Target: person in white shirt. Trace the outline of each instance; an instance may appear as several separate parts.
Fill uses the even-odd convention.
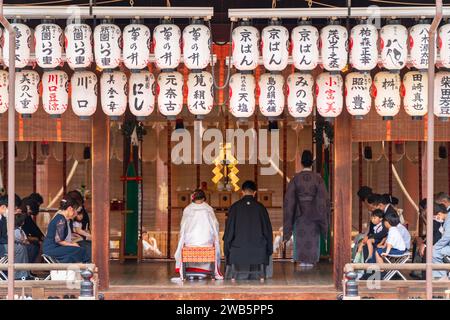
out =
[[[403,255],[406,251],[406,245],[401,233],[398,228],[399,223],[400,225],[400,220],[397,214],[387,213],[384,218],[385,227],[389,230],[388,234],[387,239],[383,248],[377,248],[376,259],[377,263],[384,263],[382,256],[395,255]]]
[[[406,250],[409,250],[411,246],[411,236],[408,230],[403,224],[399,223],[397,226],[398,230],[400,233],[404,241],[406,248]]]

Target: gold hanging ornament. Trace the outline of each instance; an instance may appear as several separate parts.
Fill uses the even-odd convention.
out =
[[[240,189],[237,183],[238,183],[239,179],[237,175],[239,171],[236,167],[238,163],[237,159],[232,155],[231,150],[231,144],[227,143],[225,144],[221,143],[218,157],[214,160],[215,168],[211,171],[215,174],[212,180],[214,184],[218,185],[221,180],[225,177],[225,186],[230,185],[236,192]]]

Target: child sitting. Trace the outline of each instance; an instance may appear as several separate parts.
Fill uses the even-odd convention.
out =
[[[385,242],[388,232],[387,228],[383,225],[383,214],[384,216],[383,210],[377,209],[372,212],[371,217],[371,221],[373,225],[373,230],[370,231],[368,235],[368,239],[366,244],[367,248],[367,257],[366,262],[370,263],[374,263],[375,261],[374,248],[378,248],[383,246]]]
[[[382,256],[395,255],[403,255],[406,251],[406,247],[405,242],[398,228],[397,227],[400,222],[400,219],[398,215],[393,213],[387,212],[384,217],[384,224],[388,231],[388,235],[384,245],[376,249],[376,263],[384,263]]]

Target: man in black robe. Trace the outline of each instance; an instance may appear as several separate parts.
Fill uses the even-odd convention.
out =
[[[257,189],[256,184],[252,181],[245,181],[242,186],[243,197],[232,205],[229,210],[223,239],[224,241],[224,250],[227,268],[226,278],[239,279],[252,279],[254,274],[253,270],[259,270],[269,265],[269,259],[273,252],[273,238],[271,222],[266,208],[255,199]],[[238,276],[236,277],[234,271],[236,271]]]

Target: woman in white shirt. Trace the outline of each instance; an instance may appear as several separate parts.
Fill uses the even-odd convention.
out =
[[[395,255],[403,255],[406,251],[406,245],[401,233],[397,227],[400,223],[399,215],[395,214],[387,213],[384,218],[384,222],[385,226],[388,230],[388,234],[387,239],[383,248],[378,248],[376,255],[376,263],[384,263],[382,256]]]

